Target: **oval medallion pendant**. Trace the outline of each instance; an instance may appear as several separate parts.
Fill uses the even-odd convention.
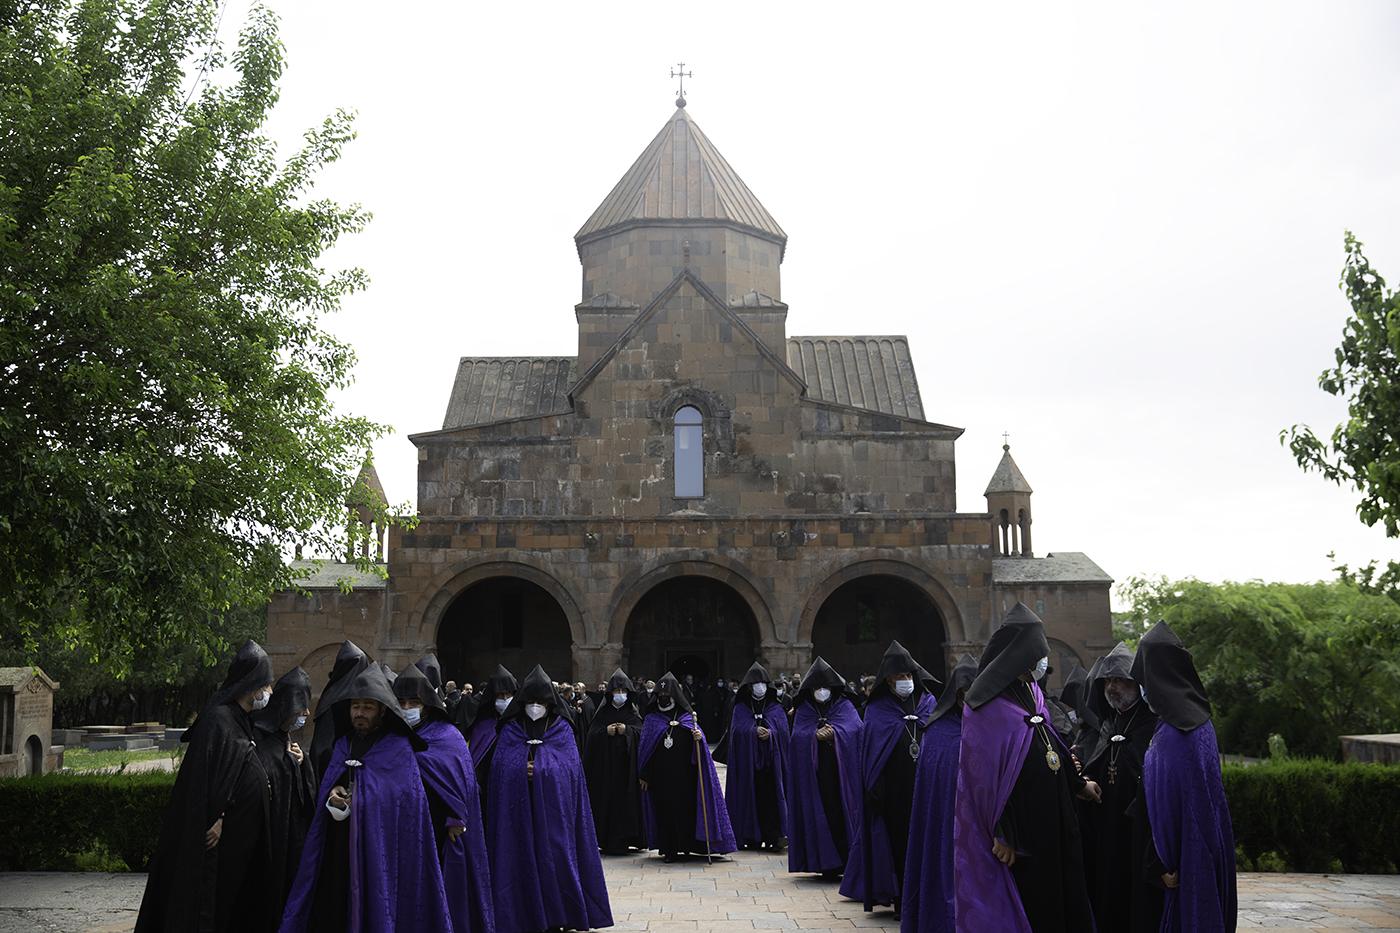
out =
[[[1059,756],[1053,748],[1047,748],[1046,754],[1045,758],[1048,766],[1052,772],[1058,772],[1061,766],[1061,761]]]
[[[911,741],[908,750],[911,759],[917,761],[919,757],[919,751],[920,751],[918,743]]]
[[[672,748],[674,743],[672,738],[669,734],[665,736],[663,743],[664,747],[668,749]]]

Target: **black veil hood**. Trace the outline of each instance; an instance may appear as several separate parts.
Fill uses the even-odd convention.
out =
[[[1211,707],[1190,653],[1176,634],[1165,621],[1159,621],[1139,642],[1137,654],[1131,669],[1131,676],[1142,688],[1149,707],[1163,721],[1182,731],[1189,731],[1211,719]]]
[[[546,707],[546,716],[553,714],[562,718],[572,724],[574,720],[573,711],[554,687],[550,677],[538,663],[520,684],[507,708],[499,717],[503,723],[512,719],[527,719],[524,709],[527,704],[540,703]]]
[[[611,694],[620,690],[629,693],[629,703],[634,700],[635,687],[633,681],[621,668],[617,668],[606,682],[605,699],[611,706]]]
[[[319,719],[324,712],[329,710],[344,697],[344,691],[348,689],[358,675],[371,663],[368,657],[357,645],[347,639],[341,644],[331,671],[317,704],[313,718]]]
[[[276,681],[271,699],[267,707],[253,714],[254,725],[266,732],[280,732],[284,722],[302,709],[309,709],[311,692],[311,684],[309,676],[303,667],[297,666]]]
[[[1090,672],[1085,701],[1086,708],[1101,722],[1111,719],[1115,712],[1109,705],[1103,693],[1105,681],[1114,677],[1135,680],[1132,670],[1135,662],[1135,653],[1121,640],[1112,650],[1097,661]]]
[[[832,699],[844,695],[851,699],[849,686],[839,673],[832,668],[820,655],[810,667],[802,679],[794,700],[796,706],[810,699],[814,702],[813,692],[819,687],[825,687],[832,691]]]
[[[693,712],[691,705],[687,698],[684,690],[675,676],[669,671],[659,679],[647,710],[648,713],[655,712],[675,718],[682,713]],[[659,702],[662,697],[669,697],[675,700],[675,706],[672,710],[666,711],[659,710]]]
[[[588,731],[590,735],[602,733],[609,725],[620,722],[626,725],[639,725],[641,720],[638,710],[637,696],[632,679],[619,667],[607,680],[605,691],[589,724]],[[611,697],[615,691],[627,691],[628,701],[620,708],[613,705]]]
[[[233,702],[257,688],[272,683],[275,678],[271,661],[262,647],[250,638],[239,648],[232,661],[224,681],[219,689],[211,698],[209,705],[213,706]]]
[[[923,724],[926,727],[946,715],[961,716],[961,699],[958,694],[965,694],[976,678],[978,670],[978,661],[969,654],[961,655],[950,672],[948,681],[933,711]]]
[[[739,696],[745,700],[755,699],[747,689],[758,683],[765,683],[769,688],[761,702],[766,706],[772,703],[778,703],[774,682],[764,667],[756,660],[744,675],[739,685]]]
[[[887,678],[892,675],[906,671],[912,672],[915,680],[915,696],[921,690],[931,692],[940,682],[917,662],[898,640],[892,640],[883,656],[876,673],[876,682],[869,695],[870,701],[882,694],[895,696],[888,685]]]
[[[1060,701],[1069,708],[1075,710],[1076,714],[1081,714],[1087,699],[1087,692],[1089,685],[1089,673],[1083,666],[1076,662],[1066,678],[1059,697]]]
[[[423,706],[423,717],[435,716],[444,720],[448,718],[446,705],[423,670],[414,663],[404,668],[391,685],[394,696],[398,699],[418,700]]]
[[[1042,620],[1023,603],[1018,603],[1007,615],[1002,624],[993,634],[980,660],[978,674],[965,694],[965,701],[970,708],[977,709],[999,695],[1023,674],[1032,671],[1041,658],[1049,656],[1049,649]]]
[[[444,682],[440,662],[435,653],[428,653],[414,662],[414,666],[425,675],[434,691],[441,690]]]
[[[348,720],[348,707],[353,699],[373,699],[385,707],[385,714],[381,720],[383,728],[407,736],[415,751],[421,751],[427,748],[427,741],[421,738],[403,716],[403,712],[380,665],[370,664],[351,681],[340,702],[346,706]]]

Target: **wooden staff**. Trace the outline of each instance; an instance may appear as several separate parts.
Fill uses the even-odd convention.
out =
[[[708,755],[708,751],[704,746],[702,738],[696,733],[694,739],[696,745],[697,763],[697,782],[700,792],[706,849],[707,865],[712,863],[711,847],[705,789],[708,775],[701,764],[701,755]]]

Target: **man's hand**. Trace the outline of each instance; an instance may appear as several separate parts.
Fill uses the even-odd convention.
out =
[[[769,729],[764,726],[759,726],[757,729],[757,736],[760,741],[769,741],[771,733]]]
[[[829,725],[822,725],[815,733],[818,741],[829,742],[833,740],[835,735],[834,729]]]
[[[223,816],[221,815],[210,827],[206,832],[205,843],[206,841],[206,849],[213,849],[219,842],[221,837]]]
[[[533,760],[529,760],[527,763],[527,778],[533,778],[535,771],[535,765]]]
[[[1097,803],[1101,802],[1102,798],[1101,787],[1094,781],[1090,780],[1085,782],[1084,786],[1078,793],[1078,798]]]
[[[645,780],[639,780],[640,788],[642,792],[647,792],[649,789],[649,783]]]
[[[337,809],[343,810],[348,808],[349,804],[349,795],[347,789],[337,785],[332,788],[328,797],[328,804]]]
[[[289,742],[288,749],[288,753],[298,765],[303,762],[304,754],[298,743],[293,742]]]
[[[607,728],[608,734],[614,736],[620,736],[625,734],[626,726],[622,723],[612,723]]]
[[[1161,879],[1164,886],[1169,889],[1176,889],[1179,885],[1179,872],[1163,873]]]
[[[447,828],[447,835],[450,842],[456,842],[465,831],[465,826],[452,826]]]
[[[994,839],[992,850],[994,856],[1005,865],[1008,867],[1014,866],[1016,859],[1015,849],[998,839]]]

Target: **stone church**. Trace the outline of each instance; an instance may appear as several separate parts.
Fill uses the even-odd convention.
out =
[[[410,436],[418,452],[418,527],[372,536],[387,566],[387,581],[343,563],[305,563],[304,593],[279,593],[268,609],[268,647],[280,671],[302,663],[319,689],[339,642],[347,636],[395,667],[435,649],[449,678],[479,680],[501,662],[520,674],[538,661],[558,680],[602,681],[619,664],[632,673],[736,677],[757,657],[775,672],[802,672],[818,653],[849,678],[874,670],[887,642],[896,637],[939,677],[961,652],[978,653],[1007,607],[1024,600],[1046,620],[1058,677],[1111,647],[1110,578],[1083,553],[1032,554],[1032,490],[1007,448],[986,490],[984,511],[955,510],[955,445],[963,430],[931,419],[924,409],[907,339],[898,335],[791,336],[779,278],[788,236],[680,102],[663,127],[575,235],[582,276],[576,356],[461,357],[441,428]],[[371,465],[360,480],[383,495]]]

